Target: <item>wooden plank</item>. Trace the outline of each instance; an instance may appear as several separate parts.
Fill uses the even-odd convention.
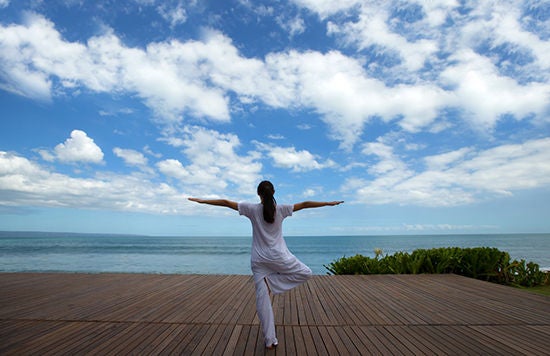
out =
[[[53,331],[63,327],[65,323],[54,321],[44,321],[39,323],[34,321],[23,321],[19,322],[15,321],[11,321],[12,329],[9,333],[2,335],[0,345],[0,354],[5,355],[9,350],[13,350],[17,351],[30,345],[36,340],[40,339]]]
[[[238,278],[238,276],[231,276],[234,278],[228,279],[226,294],[218,305],[215,311],[214,310],[207,321],[209,323],[235,323],[243,312],[243,309],[248,307],[248,305],[242,303],[248,299],[243,297],[252,292],[253,286],[249,284],[247,280],[242,278]]]
[[[240,324],[259,324],[259,320],[256,313],[256,306],[255,287],[251,277],[249,277],[247,283],[249,290],[245,289],[246,290],[244,298],[241,296],[238,300],[242,300],[241,307],[241,311],[236,318],[232,319],[235,323]],[[229,320],[225,322],[230,322]]]
[[[312,337],[309,328],[306,326],[294,326],[294,331],[296,342],[296,353],[299,355],[316,355],[318,354]]]
[[[309,332],[313,341],[313,344],[315,348],[316,355],[329,355],[329,351],[325,345],[324,341],[320,332],[319,331],[319,327],[315,326],[310,326],[307,328]],[[312,351],[313,353],[313,349],[312,347]]]
[[[198,330],[197,331],[196,325],[190,324],[186,324],[182,325],[179,325],[178,332],[171,335],[171,340],[165,348],[161,351],[160,355],[167,355],[182,354],[182,350],[186,347],[189,341],[191,340]]]
[[[342,289],[339,291],[348,298],[352,306],[353,304],[353,310],[360,321],[355,321],[357,325],[376,325],[384,323],[384,320],[378,317],[378,313],[371,307],[375,304],[374,298],[371,298],[372,294],[369,285],[365,286],[365,283],[357,284],[356,280],[361,277],[357,276],[354,276],[359,278],[350,278],[351,276],[346,276],[347,278],[342,278]]]
[[[47,352],[42,353],[45,355],[50,355],[71,354],[70,350],[79,347],[83,344],[88,344],[94,335],[103,333],[104,329],[108,329],[109,325],[105,323],[73,322],[70,329],[66,334],[58,337],[54,340],[51,340],[52,342],[48,348]]]
[[[223,356],[227,356],[235,354],[239,340],[243,327],[242,325],[236,325],[234,327],[230,326],[226,327],[232,332],[229,337],[223,348],[222,347],[218,347],[214,354],[218,355],[223,353]]]
[[[372,351],[377,349],[372,342],[360,332],[359,327],[355,326],[344,326],[340,329],[346,334],[347,339],[354,345],[355,349],[357,349],[359,354],[378,354]]]
[[[354,335],[349,333],[345,330],[346,325],[342,327],[334,327],[336,333],[345,347],[345,351],[347,355],[361,355],[363,350],[358,344],[356,339],[350,336]]]
[[[221,333],[219,330],[223,330],[222,326],[215,324],[205,324],[204,326],[200,325],[205,328],[205,331],[198,340],[197,344],[193,350],[193,354],[203,354],[210,355],[212,354],[207,352],[211,344],[214,349],[220,337]]]
[[[99,354],[106,355],[116,355],[122,353],[128,349],[139,333],[141,329],[142,325],[139,323],[123,323],[124,327],[113,330],[114,332],[108,342],[104,341],[105,342],[100,343],[95,351]]]
[[[298,315],[298,325],[306,325],[313,324],[314,320],[307,296],[306,285],[302,285],[296,288],[296,304]]]
[[[528,330],[510,326],[508,325],[494,325],[490,326],[472,326],[471,328],[479,333],[484,335],[493,340],[494,344],[502,347],[500,351],[510,353],[524,353],[540,355],[546,354],[550,355],[550,350],[547,342],[538,342],[524,343],[525,338],[536,338],[541,337],[543,338],[538,340],[549,340],[550,334],[546,333],[542,333],[539,335],[532,333],[533,329]]]
[[[411,332],[411,328],[406,326],[397,325],[395,326],[384,326],[384,330],[385,330],[395,338],[402,341],[405,345],[404,347],[409,350],[414,354],[421,355],[436,355],[437,353],[433,351],[429,343],[424,343],[422,337],[418,337],[418,334],[414,332]]]
[[[265,354],[272,355],[395,354],[549,354],[546,345],[540,341],[550,339],[550,298],[503,286],[452,275],[386,276],[316,276],[309,282],[291,291],[272,298],[280,347],[273,351],[266,351],[255,309],[255,293],[251,276],[80,274],[0,274],[0,355],[59,354],[209,354],[242,355]]]
[[[18,352],[22,354],[36,354],[43,353],[42,349],[43,350],[48,350],[56,347],[58,341],[64,339],[65,336],[70,336],[73,329],[74,323],[62,322],[60,327],[51,329],[47,332],[36,338],[32,338],[27,342],[21,345]]]
[[[292,326],[281,326],[278,330],[278,335],[282,336],[281,339],[278,349],[285,352],[285,355],[293,356],[297,355],[296,344],[294,336],[294,331]]]
[[[326,307],[330,309],[334,319],[330,325],[344,325],[353,324],[359,321],[356,311],[361,308],[360,305],[354,303],[348,298],[341,298],[342,290],[342,285],[338,279],[329,279],[328,277],[324,277],[326,282],[322,284],[323,288],[321,292],[324,297],[323,302],[326,306]]]
[[[264,337],[261,330],[261,328],[262,327],[254,325],[252,329],[256,329],[255,333],[257,336],[255,339],[256,342],[251,350],[247,350],[247,353],[255,355],[259,355],[265,352],[265,346]],[[280,329],[277,330],[280,331]]]
[[[147,354],[156,355],[161,354],[164,350],[166,348],[175,341],[177,336],[178,338],[181,326],[177,324],[167,324],[163,332],[155,338],[155,340],[147,345],[142,354]]]
[[[251,332],[252,326],[250,325],[242,325],[242,329],[239,335],[237,343],[235,349],[232,354],[235,355],[245,355],[246,353],[247,348],[250,343],[254,343],[254,345],[256,341],[255,338],[257,336],[252,336],[252,330]],[[254,337],[254,341],[248,340],[252,337]]]
[[[317,329],[320,335],[320,339],[321,339],[326,350],[329,355],[334,355],[339,353],[341,349],[339,349],[337,344],[334,341],[331,336],[331,332],[329,331],[328,327],[324,326],[318,326]]]
[[[310,317],[307,321],[308,325],[319,325],[323,323],[322,313],[318,305],[318,301],[316,297],[315,291],[314,284],[309,282],[302,286],[304,293],[301,302],[308,306],[306,307],[309,312]]]
[[[315,294],[313,300],[322,317],[322,325],[334,325],[340,323],[342,323],[340,319],[340,315],[334,307],[330,301],[324,290],[324,286],[321,282],[321,279],[314,279],[309,282],[315,286]]]
[[[282,320],[281,324],[286,325],[292,325],[295,318],[293,315],[292,300],[292,296],[294,293],[294,289],[286,293],[278,295],[281,300],[282,298],[282,303],[279,303],[280,308],[279,312],[280,312],[282,316]]]

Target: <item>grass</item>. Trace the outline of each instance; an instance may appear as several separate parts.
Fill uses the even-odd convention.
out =
[[[550,285],[541,285],[533,287],[526,288],[528,287],[523,287],[520,289],[523,289],[527,291],[543,295],[548,296],[550,296]]]
[[[545,284],[532,287],[518,287],[518,288],[531,292],[547,296],[550,296],[550,270],[544,273],[546,273],[546,279]]]

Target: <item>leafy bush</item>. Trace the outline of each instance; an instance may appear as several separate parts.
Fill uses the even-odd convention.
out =
[[[515,284],[522,286],[529,287],[546,284],[547,284],[548,275],[540,270],[538,264],[532,262],[526,263],[526,261],[522,259],[521,261],[514,260],[508,268],[509,274],[514,277],[510,283]]]
[[[465,276],[503,284],[519,285],[528,287],[547,283],[548,278],[546,274],[539,270],[538,264],[531,262],[527,263],[523,260],[510,262],[510,255],[495,248],[484,247],[466,248],[452,247],[448,248],[418,249],[411,253],[403,252],[382,256],[381,249],[376,249],[374,258],[358,254],[351,257],[343,257],[324,266],[333,275],[354,274],[392,274],[453,273]]]

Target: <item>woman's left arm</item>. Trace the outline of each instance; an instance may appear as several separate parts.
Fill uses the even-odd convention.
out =
[[[199,203],[204,204],[226,207],[230,208],[234,210],[238,210],[238,204],[237,202],[225,199],[205,199],[195,198],[190,197],[188,200]]]
[[[318,201],[305,201],[303,202],[294,204],[293,209],[294,212],[304,209],[315,208],[327,206],[333,206],[338,205],[343,203],[345,201],[332,201],[328,202]]]

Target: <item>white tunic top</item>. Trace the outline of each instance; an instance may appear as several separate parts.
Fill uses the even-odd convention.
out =
[[[250,219],[252,226],[252,235],[251,266],[255,282],[259,281],[265,277],[274,274],[287,274],[300,273],[305,271],[311,273],[308,267],[299,261],[289,250],[283,237],[282,228],[282,223],[285,218],[291,216],[293,211],[293,205],[276,205],[275,221],[272,223],[267,223],[263,217],[263,205],[260,203],[255,204],[251,203],[238,203],[238,210],[240,215],[244,215]]]

